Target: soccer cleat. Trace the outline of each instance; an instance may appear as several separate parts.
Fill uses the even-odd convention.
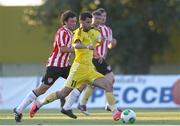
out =
[[[113,120],[117,121],[121,118],[121,114],[122,112],[118,110],[114,112],[112,118],[113,116]]]
[[[87,108],[86,105],[82,105],[78,104],[78,108],[81,112],[87,116],[89,116],[90,115],[88,111],[87,112]]]
[[[39,105],[39,101],[34,101],[32,104],[32,105],[29,111],[29,115],[32,119],[36,113],[39,109],[37,106],[38,103]]]
[[[108,105],[106,106],[105,107],[106,112],[107,111],[111,111],[110,106]],[[116,109],[120,112],[122,112],[122,111],[119,107]]]
[[[21,122],[21,120],[23,116],[20,112],[20,115],[16,110],[16,108],[14,108],[13,111],[15,115],[15,121],[17,122]]]
[[[62,109],[61,112],[66,115],[74,119],[78,118],[77,117],[77,116],[73,114],[72,110],[66,110]]]

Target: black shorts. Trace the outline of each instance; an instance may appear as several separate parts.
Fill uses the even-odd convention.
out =
[[[46,72],[42,79],[42,81],[44,84],[51,85],[60,77],[64,78],[65,80],[68,76],[70,71],[71,66],[61,68],[59,67],[49,66],[48,68],[47,66]]]
[[[111,72],[112,72],[112,70],[111,66],[107,64],[105,60],[102,60],[104,61],[100,64],[98,61],[98,59],[94,59],[93,57],[93,63],[97,71],[102,74],[105,75]]]

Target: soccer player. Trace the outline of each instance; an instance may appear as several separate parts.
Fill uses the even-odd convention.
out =
[[[101,13],[97,11],[93,11],[95,12],[92,12],[92,17],[93,15],[92,22],[91,28],[92,28],[99,31],[100,33],[100,25],[102,21],[101,22],[102,18]],[[66,101],[63,108],[67,109],[71,109],[72,105],[73,105],[73,101],[76,101],[74,100],[73,100],[76,93],[76,89],[75,89],[68,95],[70,96],[66,98]],[[90,114],[86,111],[81,111],[85,114],[88,115]],[[96,49],[95,51],[94,49],[93,55],[97,55]],[[101,43],[97,44],[97,46],[101,45],[99,44]],[[97,67],[96,64],[95,65],[94,63],[95,67]],[[101,38],[102,40],[102,35]]]
[[[98,12],[101,13],[101,19],[102,20],[99,20],[100,18],[98,15],[94,15],[94,17],[95,21],[100,21],[101,21],[101,24],[100,26],[97,26],[100,30],[103,40],[102,44],[96,47],[96,51],[94,52],[93,63],[95,66],[97,71],[104,75],[110,83],[113,88],[114,80],[114,75],[112,71],[111,67],[105,60],[107,56],[108,48],[112,48],[115,47],[116,43],[116,39],[113,39],[112,32],[111,28],[105,25],[106,19],[106,15],[107,15],[106,11],[102,8],[101,8],[95,11],[96,12],[95,14]],[[78,106],[78,109],[86,115],[89,115],[86,105],[89,98],[92,94],[94,87],[92,86],[87,86],[85,90],[85,92]],[[105,107],[106,110],[111,111],[111,110],[108,104]],[[98,24],[95,22],[94,22],[94,24]],[[106,98],[108,98],[107,96]],[[119,111],[121,111],[120,109]]]
[[[75,49],[75,59],[73,63],[68,77],[66,81],[65,82],[65,87],[63,88],[68,88],[72,89],[73,88],[77,88],[81,87],[81,84],[85,82],[88,84],[96,86],[101,88],[105,90],[107,94],[108,100],[108,102],[111,108],[113,115],[113,119],[115,120],[119,120],[121,115],[121,114],[117,109],[115,102],[116,101],[114,96],[112,93],[112,88],[110,82],[101,74],[94,69],[94,66],[92,62],[94,46],[95,47],[97,43],[101,41],[101,36],[99,31],[91,27],[92,20],[92,16],[90,12],[85,12],[80,14],[80,19],[79,17],[80,23],[80,28],[76,29],[72,40],[72,44]],[[59,98],[59,95],[61,95],[61,91],[56,91],[58,92],[53,93],[46,97],[46,99],[42,102],[40,102],[38,109],[44,105],[55,100]],[[71,109],[65,108],[63,105],[63,109],[62,108],[61,112],[73,118],[77,118],[77,116],[73,114]],[[77,97],[80,95],[80,92],[76,93]]]
[[[15,115],[15,118],[16,122],[21,122],[22,117],[22,113],[25,108],[35,100],[36,100],[37,97],[45,93],[53,84],[59,77],[65,78],[65,80],[68,76],[70,69],[69,57],[72,52],[74,52],[74,50],[71,45],[72,37],[73,33],[72,32],[75,28],[77,20],[76,14],[73,12],[69,10],[62,13],[61,17],[62,25],[64,25],[57,30],[54,42],[54,47],[52,52],[48,60],[46,67],[46,72],[44,76],[43,77],[41,85],[35,89],[29,92],[22,102],[13,110]]]

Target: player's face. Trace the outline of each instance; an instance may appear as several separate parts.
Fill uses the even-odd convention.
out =
[[[84,30],[90,30],[91,29],[92,19],[93,18],[86,18],[86,20],[82,21],[81,20],[81,25]]]
[[[96,15],[94,15],[92,21],[92,23],[96,25],[100,25],[102,21],[102,16]]]
[[[74,30],[76,26],[77,20],[77,18],[75,17],[73,18],[69,18],[67,22],[66,23],[67,27],[71,30]]]
[[[101,13],[102,17],[102,24],[105,24],[106,22],[107,15],[105,11],[104,13]]]

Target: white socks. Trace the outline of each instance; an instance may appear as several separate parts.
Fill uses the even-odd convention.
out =
[[[22,113],[23,110],[37,98],[37,97],[32,90],[31,92],[29,92],[22,102],[20,104],[16,109],[16,110],[18,113]]]
[[[63,109],[68,110],[70,110],[72,106],[77,100],[80,94],[80,91],[77,89],[73,89],[70,94],[69,94],[67,98],[64,106],[63,105]]]

